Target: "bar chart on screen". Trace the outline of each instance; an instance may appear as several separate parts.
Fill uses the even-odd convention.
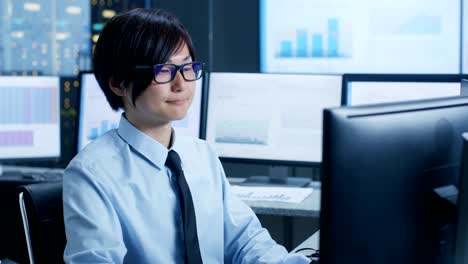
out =
[[[58,119],[57,116],[57,107],[54,103],[57,99],[57,91],[53,88],[45,86],[41,87],[16,86],[14,87],[7,87],[0,89],[0,122],[1,126],[10,127],[10,129],[4,131],[0,131],[0,146],[7,147],[34,146],[34,131],[27,127],[42,124],[56,124]]]
[[[79,118],[80,120],[78,138],[78,151],[94,140],[111,130],[117,128],[122,111],[123,110],[115,111],[111,108],[97,82],[93,74],[91,73],[82,74],[82,77],[80,111]]]
[[[0,89],[0,112],[2,113],[0,116],[0,124],[38,124],[57,123],[57,106],[53,104],[57,98],[57,92],[53,88],[47,87],[32,88],[30,87],[8,87]]]
[[[88,139],[92,141],[93,140],[97,139],[100,136],[104,134],[110,130],[113,129],[117,128],[118,126],[117,122],[111,122],[108,120],[101,120],[100,125],[99,127],[91,127],[89,132],[88,135]]]
[[[34,144],[33,139],[33,131],[31,130],[24,130],[26,131],[18,130],[12,130],[10,131],[1,131],[0,134],[0,147],[26,146],[31,146]]]
[[[460,65],[460,11],[459,2],[455,1],[450,2],[434,0],[392,1],[388,0],[382,1],[363,0],[359,1],[345,0],[292,0],[288,1],[274,0],[260,0],[260,71],[274,73],[292,72],[297,73],[372,73],[458,73]]]
[[[285,33],[279,33],[276,37],[278,40],[276,56],[278,58],[344,58],[352,56],[351,40],[351,22],[341,19],[333,17],[331,18],[325,18],[312,29],[304,28],[298,28]]]
[[[60,152],[60,126],[59,103],[59,77],[15,76],[0,76],[0,157],[17,158],[56,157]]]

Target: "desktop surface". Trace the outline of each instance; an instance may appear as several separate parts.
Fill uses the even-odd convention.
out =
[[[289,216],[312,217],[319,217],[320,213],[321,195],[321,182],[310,182],[307,188],[312,188],[313,190],[311,194],[305,198],[302,202],[298,203],[277,202],[263,201],[243,201],[257,214],[271,215],[280,216]],[[235,185],[242,185],[242,182],[246,180],[245,178],[228,178],[229,183],[234,186]]]

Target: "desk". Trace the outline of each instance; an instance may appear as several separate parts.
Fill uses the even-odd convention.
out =
[[[288,249],[292,249],[292,236],[293,230],[292,217],[320,217],[320,199],[321,193],[320,186],[320,182],[313,182],[308,186],[314,188],[314,190],[305,200],[298,204],[291,203],[271,202],[265,202],[259,201],[245,203],[257,214],[266,215],[280,216],[284,217],[284,239],[286,243],[285,245]],[[38,168],[7,166],[3,166],[4,172],[19,170],[25,173],[43,173],[46,171],[63,172],[63,169]],[[32,179],[27,182],[18,183],[17,179],[15,179],[15,186],[8,189],[15,191],[17,186],[30,183],[37,182],[37,180]],[[16,207],[11,211],[19,212],[19,208],[16,210],[17,200],[17,196],[15,192],[9,195],[14,198],[10,203]],[[234,185],[240,183],[246,179],[242,178],[228,178],[229,182]],[[0,181],[8,181],[9,177],[5,175],[0,175]],[[1,253],[2,248],[0,244],[0,260],[2,256]]]
[[[37,167],[24,166],[6,165],[1,165],[1,171],[5,172],[14,171],[20,171],[26,173],[35,173],[54,172],[62,172],[65,170],[61,168]],[[1,173],[0,175],[1,177]]]
[[[320,231],[318,231],[315,233],[299,245],[291,252],[295,252],[298,250],[302,248],[308,248],[319,249]]]
[[[299,204],[277,202],[253,201],[246,201],[245,203],[257,214],[279,216],[284,216],[284,234],[285,246],[289,251],[292,247],[293,241],[292,232],[293,234],[293,225],[291,217],[313,217],[317,218],[320,217],[321,186],[321,182],[311,182],[308,187],[315,189],[312,193]],[[233,185],[242,183],[246,179],[242,178],[228,178],[229,183]]]
[[[249,205],[256,214],[272,215],[279,216],[288,216],[311,217],[320,217],[321,186],[320,182],[313,182],[308,186],[314,189],[312,193],[299,204],[289,203],[276,202],[254,201],[247,201],[246,204]],[[246,179],[243,178],[227,178],[231,185],[239,184]]]
[[[290,203],[255,201],[250,201],[245,203],[257,214],[280,216],[320,217],[320,212],[321,182],[313,182],[308,186],[315,190],[302,202],[298,204]],[[41,174],[45,172],[50,172],[63,173],[63,169],[40,168],[30,167],[7,166],[3,166],[3,172],[14,171],[20,171],[24,173],[37,174]],[[245,180],[245,178],[227,178],[232,185],[239,184]],[[0,179],[6,181],[9,177],[2,177],[0,173]],[[29,179],[30,181],[39,182],[41,180],[34,179]]]

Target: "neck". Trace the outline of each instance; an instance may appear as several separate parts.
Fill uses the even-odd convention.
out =
[[[157,141],[163,145],[167,148],[169,148],[170,143],[171,139],[172,129],[170,123],[168,123],[162,126],[142,128],[138,127],[137,128],[150,137]]]
[[[141,131],[167,148],[169,148],[170,143],[172,134],[172,128],[170,122],[167,122],[155,125],[153,124],[147,124],[144,122],[139,122],[141,121],[135,118],[134,118],[126,113],[127,120],[134,126]]]

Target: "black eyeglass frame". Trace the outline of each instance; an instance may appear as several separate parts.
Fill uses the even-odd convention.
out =
[[[196,61],[191,61],[193,62],[190,62],[178,65],[176,64],[156,64],[152,66],[148,65],[136,65],[135,68],[136,70],[147,69],[153,69],[153,79],[156,83],[160,84],[164,84],[172,82],[175,78],[177,74],[177,72],[180,72],[184,80],[188,82],[196,81],[202,78],[204,74],[205,70],[205,63]],[[171,76],[170,80],[164,82],[160,82],[156,80],[155,68],[157,67],[161,67],[166,66],[166,65],[175,67],[175,71],[171,72]],[[184,74],[183,69],[186,65],[193,64],[198,62],[201,66],[201,73],[199,77],[195,79],[187,79]]]

